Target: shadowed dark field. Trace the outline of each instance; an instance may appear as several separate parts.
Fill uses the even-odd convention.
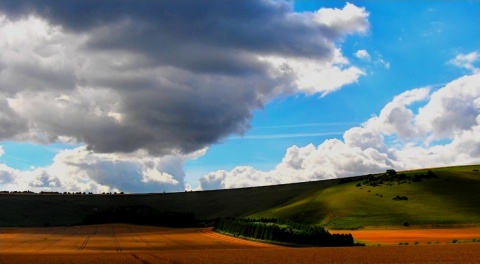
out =
[[[285,185],[213,191],[171,193],[143,194],[105,195],[98,194],[92,195],[36,194],[6,194],[0,193],[0,226],[21,226],[25,227],[40,226],[47,226],[76,225],[81,223],[95,210],[101,211],[124,206],[147,206],[158,211],[192,212],[199,221],[211,221],[219,217],[242,217],[286,203],[300,194],[310,193],[319,189],[323,189],[336,184],[338,180],[310,182]]]

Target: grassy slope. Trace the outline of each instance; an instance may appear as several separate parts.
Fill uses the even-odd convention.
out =
[[[158,194],[122,195],[75,195],[19,194],[0,194],[0,226],[41,226],[45,224],[54,225],[71,225],[81,223],[84,218],[96,208],[100,210],[122,206],[132,206],[145,205],[160,211],[193,212],[198,220],[205,221],[210,221],[218,217],[242,217],[280,205],[294,198],[300,193],[308,194],[315,190],[325,188],[336,184],[337,180],[332,181],[323,181],[274,186],[212,191]]]
[[[264,217],[285,218],[304,223],[324,225],[331,228],[352,228],[372,226],[401,226],[405,221],[412,225],[457,224],[480,223],[480,173],[472,170],[480,169],[480,165],[471,166],[431,169],[440,178],[390,186],[385,185],[374,187],[356,187],[357,182],[337,184],[338,180],[333,180],[264,187],[214,191],[161,194],[135,195],[36,195],[0,194],[0,226],[41,226],[47,223],[51,225],[66,225],[77,224],[96,207],[100,210],[118,206],[127,206],[146,205],[161,211],[194,212],[197,219],[208,221],[222,216],[245,217]],[[391,199],[397,195],[407,196],[409,201],[395,201]]]
[[[480,173],[472,171],[480,168],[480,166],[464,166],[458,167],[431,169],[439,178],[391,186],[383,185],[374,187],[368,186],[356,187],[357,182],[340,184],[324,189],[320,189],[310,195],[296,198],[288,204],[276,207],[250,215],[252,217],[277,217],[295,219],[312,224],[318,224],[333,228],[352,228],[380,226],[400,226],[405,222],[415,225],[434,225],[480,223],[480,207],[478,203],[480,199]],[[395,201],[391,199],[398,195],[408,197],[408,201]],[[412,171],[405,174],[412,174],[419,173],[419,171]],[[420,170],[421,174],[427,170]]]

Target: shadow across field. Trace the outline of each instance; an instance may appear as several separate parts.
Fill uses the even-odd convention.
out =
[[[480,207],[476,204],[480,199],[480,165],[473,165],[399,172],[395,179],[386,181],[383,177],[384,173],[349,178],[250,188],[209,191],[151,194],[130,194],[88,195],[72,194],[68,195],[56,194],[12,194],[0,193],[0,226],[34,227],[43,226],[63,226],[83,224],[96,224],[117,221],[136,224],[191,226],[192,222],[197,226],[212,226],[214,220],[220,217],[236,217],[288,219],[300,223],[318,225],[333,229],[359,229],[367,227],[397,228],[405,226],[448,226],[480,223]],[[161,222],[167,212],[188,216],[184,218],[188,224],[182,224],[174,218],[169,224]],[[428,177],[429,173],[436,176]]]
[[[322,181],[261,187],[211,191],[151,194],[83,195],[43,194],[0,194],[0,226],[19,226],[23,227],[34,226],[53,226],[76,225],[84,223],[85,219],[96,212],[103,212],[112,210],[112,208],[147,207],[159,212],[167,212],[192,213],[199,223],[213,224],[213,220],[220,217],[242,217],[280,205],[287,204],[300,194],[307,195],[319,189],[323,189],[336,184],[337,180]]]

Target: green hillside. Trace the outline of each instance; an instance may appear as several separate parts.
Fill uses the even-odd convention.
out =
[[[209,222],[218,217],[255,217],[282,218],[304,223],[323,225],[329,228],[351,228],[384,226],[399,227],[406,223],[410,225],[431,225],[480,224],[480,171],[480,165],[430,169],[436,177],[426,177],[427,169],[407,172],[399,172],[388,181],[385,173],[348,179],[352,182],[339,183],[340,179],[261,187],[211,191],[152,194],[96,195],[22,194],[0,194],[0,226],[36,226],[80,224],[89,215],[96,211],[113,210],[123,207],[147,207],[159,211],[193,212],[199,222]]]
[[[286,204],[278,206],[250,215],[252,217],[286,218],[312,224],[317,224],[336,229],[344,228],[349,229],[364,227],[415,225],[444,225],[480,223],[480,177],[480,166],[467,166],[431,169],[431,172],[437,177],[428,179],[417,177],[416,181],[407,179],[415,179],[415,175],[426,175],[428,170],[420,170],[404,172],[406,179],[400,180],[386,181],[380,184],[378,180],[373,184],[364,179],[331,186],[306,195],[300,195]],[[404,198],[408,200],[393,198]],[[378,179],[380,175],[375,175]]]

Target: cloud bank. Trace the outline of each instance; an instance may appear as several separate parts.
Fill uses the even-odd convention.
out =
[[[112,154],[96,153],[84,147],[79,147],[71,150],[61,150],[55,157],[52,164],[47,167],[37,168],[33,170],[25,171],[16,170],[0,163],[0,184],[6,190],[15,190],[88,192],[100,193],[105,192],[124,192],[131,193],[140,192],[145,193],[183,191],[185,187],[183,166],[186,159],[193,159],[204,154],[205,150],[198,151],[187,156],[175,155],[168,155],[153,159],[145,150],[126,154]]]
[[[434,91],[429,87],[420,88],[406,91],[394,97],[392,101],[385,105],[378,115],[372,117],[360,126],[349,129],[343,135],[343,139],[329,139],[317,146],[310,144],[303,147],[293,146],[288,148],[281,162],[272,171],[260,171],[248,166],[239,166],[230,171],[221,170],[209,173],[200,179],[199,189],[215,189],[265,185],[337,178],[379,172],[392,168],[400,170],[429,167],[465,164],[480,164],[480,74],[475,74],[461,77]]]
[[[364,9],[348,3],[341,9],[324,8],[314,12],[295,13],[291,2],[277,1],[93,1],[37,1],[0,1],[0,136],[0,140],[23,141],[42,143],[64,142],[86,145],[77,149],[60,151],[51,166],[30,171],[17,171],[2,164],[0,185],[75,190],[119,190],[135,192],[147,192],[151,190],[183,190],[183,162],[233,133],[241,135],[247,130],[253,113],[278,96],[299,93],[326,95],[358,80],[364,73],[348,61],[337,44],[352,34],[363,34],[369,29],[368,14]]]
[[[322,8],[314,12],[294,13],[291,3],[280,1],[102,1],[18,1],[0,1],[0,138],[0,142],[6,140],[42,143],[63,142],[83,145],[74,149],[59,151],[51,165],[26,171],[17,170],[0,163],[0,185],[7,190],[35,190],[108,192],[112,191],[139,192],[183,191],[185,187],[183,166],[186,160],[200,157],[209,146],[233,134],[241,135],[247,131],[254,112],[276,97],[300,93],[326,95],[357,81],[365,73],[343,56],[339,43],[352,34],[364,34],[369,30],[368,14],[365,9],[348,3],[341,9]],[[474,163],[480,163],[480,77],[478,69],[478,52],[457,55],[449,63],[474,73],[454,80],[438,90],[427,87],[410,90],[396,96],[380,112],[359,126],[345,131],[342,139],[329,139],[319,145],[295,146],[288,148],[281,162],[272,171],[261,171],[249,166],[239,166],[230,171],[211,172],[200,179],[199,189],[232,188],[334,178],[381,171],[389,168],[402,169]],[[367,60],[370,56],[365,49],[354,54],[359,58]],[[381,58],[379,62],[389,69],[390,65]],[[0,146],[0,156],[8,154]]]
[[[203,190],[266,185],[336,178],[378,172],[391,168],[400,170],[406,169],[465,164],[480,164],[480,73],[461,77],[436,90],[429,87],[423,87],[406,91],[396,96],[382,108],[380,112],[359,126],[351,128],[344,132],[342,139],[329,139],[317,146],[311,144],[302,147],[294,146],[288,148],[281,162],[272,171],[261,171],[249,166],[239,166],[230,171],[220,170],[209,173],[200,179],[198,188]],[[72,150],[64,150],[59,152],[50,166],[29,171],[19,171],[0,164],[0,184],[11,190],[59,190],[105,192],[113,191],[140,192],[183,191],[184,187],[189,188],[183,181],[184,177],[183,165],[186,159],[194,159],[203,155],[206,149],[186,155],[168,155],[158,158],[153,158],[145,151],[122,154],[108,154],[96,153],[83,146]],[[4,152],[0,147],[0,155]]]
[[[278,1],[203,1],[199,4],[187,1],[69,1],[8,1],[0,4],[0,48],[3,52],[0,56],[0,99],[2,103],[0,118],[0,129],[0,140],[26,140],[44,142],[54,142],[67,139],[85,144],[96,153],[131,152],[142,149],[153,155],[162,155],[178,153],[187,154],[215,143],[231,134],[242,134],[248,129],[252,113],[277,96],[299,92],[326,94],[358,79],[364,73],[345,59],[335,44],[350,34],[365,32],[368,28],[368,12],[349,3],[342,9],[321,9],[316,12],[295,13],[289,3]]]

